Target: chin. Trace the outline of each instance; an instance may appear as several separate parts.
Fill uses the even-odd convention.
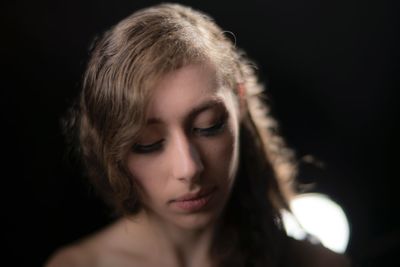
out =
[[[183,214],[178,216],[180,217],[175,220],[175,224],[180,228],[182,229],[195,231],[200,230],[202,230],[206,228],[211,227],[216,223],[218,216],[215,214],[205,213],[198,213],[196,214]]]

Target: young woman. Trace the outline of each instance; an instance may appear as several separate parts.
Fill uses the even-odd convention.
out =
[[[200,12],[175,4],[163,4],[135,12],[105,33],[94,45],[85,75],[79,106],[71,120],[76,126],[82,158],[91,182],[119,218],[107,228],[83,240],[58,251],[48,262],[48,267],[67,266],[241,266],[346,266],[347,260],[319,246],[292,240],[286,236],[281,223],[280,210],[288,208],[288,200],[293,194],[291,187],[296,173],[296,163],[292,152],[277,133],[276,123],[268,114],[267,106],[260,100],[263,89],[258,83],[250,63],[212,20]]]

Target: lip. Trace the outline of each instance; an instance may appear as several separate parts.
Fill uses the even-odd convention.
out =
[[[197,211],[203,208],[209,203],[213,196],[217,188],[216,187],[212,187],[212,188],[201,189],[200,191],[193,193],[189,193],[182,196],[171,201],[171,205],[172,205],[183,211],[192,212]]]
[[[213,187],[211,188],[206,188],[202,189],[197,192],[193,193],[189,193],[177,198],[172,200],[172,202],[186,201],[195,200],[203,197],[213,192],[217,188]]]

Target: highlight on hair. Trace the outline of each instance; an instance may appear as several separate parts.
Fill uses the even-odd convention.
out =
[[[240,127],[240,160],[238,177],[225,215],[227,219],[224,225],[227,230],[218,235],[221,240],[231,229],[238,228],[233,221],[239,218],[237,213],[243,211],[251,215],[249,220],[255,220],[246,227],[255,227],[261,237],[270,236],[259,242],[252,238],[244,242],[258,252],[251,257],[255,259],[265,257],[259,250],[267,241],[273,250],[272,238],[279,230],[279,209],[288,208],[287,200],[292,193],[292,186],[296,171],[296,163],[293,152],[287,147],[278,132],[277,122],[269,115],[269,109],[263,98],[264,89],[257,80],[254,70],[254,66],[217,25],[210,17],[198,11],[176,4],[163,4],[137,11],[107,31],[94,43],[83,81],[83,87],[75,117],[71,119],[76,125],[82,159],[90,181],[106,202],[119,214],[133,214],[141,209],[134,180],[130,178],[125,165],[126,156],[143,126],[146,108],[154,86],[162,76],[189,64],[211,63],[217,71],[217,75],[225,86],[231,89],[244,110]],[[216,246],[219,255],[232,254],[229,250],[224,251],[222,241]],[[248,237],[240,232],[237,236],[238,244]],[[262,203],[251,208],[248,202]],[[221,256],[220,263],[229,258]],[[245,259],[252,258],[248,255],[238,258]],[[243,222],[240,227],[244,228],[248,222]],[[269,260],[259,260],[264,263]]]

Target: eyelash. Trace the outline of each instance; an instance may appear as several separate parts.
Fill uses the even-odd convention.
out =
[[[193,131],[201,136],[210,137],[208,136],[213,136],[219,133],[224,129],[225,123],[226,122],[225,119],[221,119],[221,120],[212,126],[207,128],[194,128]]]
[[[225,128],[226,120],[227,120],[224,116],[221,120],[212,126],[207,128],[194,128],[192,131],[196,134],[202,137],[209,137],[214,136],[220,133]],[[143,154],[149,153],[157,151],[162,148],[162,145],[164,141],[164,139],[162,139],[154,143],[148,145],[134,144],[132,148],[132,152],[136,153]]]
[[[165,141],[163,139],[154,143],[147,145],[134,144],[132,148],[132,152],[137,153],[143,154],[152,152],[158,150],[162,147],[162,143]]]

